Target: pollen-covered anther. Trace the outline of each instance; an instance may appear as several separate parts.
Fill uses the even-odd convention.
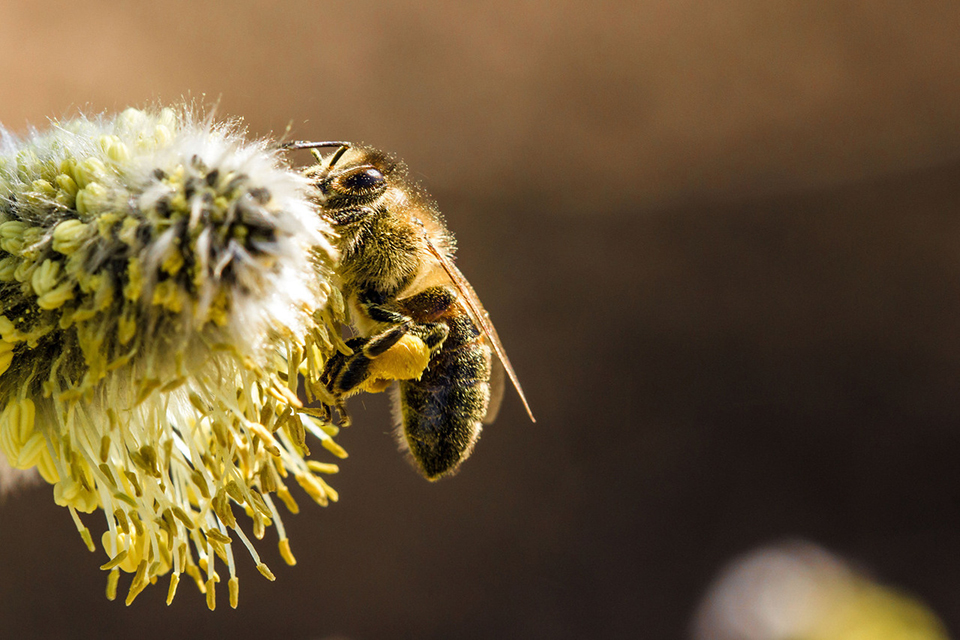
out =
[[[15,344],[4,340],[0,339],[0,376],[10,367],[13,359]]]
[[[53,250],[65,255],[71,255],[79,249],[87,238],[89,227],[78,219],[69,219],[60,223],[54,228],[53,235]]]
[[[29,227],[28,223],[12,220],[0,223],[0,249],[15,256],[20,254],[23,246],[24,237],[25,233]]]
[[[107,187],[97,182],[91,182],[80,189],[75,196],[75,206],[76,210],[80,215],[87,216],[94,214],[109,204],[111,193]]]

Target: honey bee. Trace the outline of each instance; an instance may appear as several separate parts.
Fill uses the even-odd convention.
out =
[[[381,391],[397,380],[393,393],[398,439],[420,472],[431,481],[454,473],[471,453],[484,425],[494,421],[503,395],[505,369],[533,422],[532,412],[495,329],[472,287],[453,263],[454,240],[427,194],[408,178],[406,166],[381,151],[341,142],[295,142],[284,145],[288,149],[311,149],[318,163],[305,173],[318,190],[318,205],[335,228],[340,256],[337,276],[353,322],[360,336],[347,342],[354,354],[339,354],[328,361],[322,380],[337,401],[361,390]],[[337,147],[327,158],[317,149]]]

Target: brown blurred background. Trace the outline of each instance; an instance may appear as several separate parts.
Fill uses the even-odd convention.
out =
[[[457,478],[430,486],[394,450],[385,398],[353,401],[355,424],[339,440],[351,454],[334,483],[342,502],[285,519],[299,566],[287,569],[272,548],[264,556],[279,578],[269,584],[241,557],[241,605],[210,612],[188,583],[166,609],[164,584],[146,590],[130,608],[104,600],[103,554],[90,555],[45,486],[0,507],[0,638],[38,638],[651,638],[684,638],[703,592],[725,561],[758,545],[793,536],[817,541],[922,599],[960,635],[960,74],[960,6],[952,2],[734,0],[724,3],[547,0],[475,3],[350,1],[75,3],[42,1],[0,7],[0,123],[18,133],[53,116],[192,98],[244,119],[253,134],[362,141],[399,153],[438,200],[461,245],[459,262],[491,311],[539,420],[531,426],[514,394]]]

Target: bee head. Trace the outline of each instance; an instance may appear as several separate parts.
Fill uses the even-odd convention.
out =
[[[382,152],[371,148],[354,146],[349,143],[339,142],[335,143],[292,143],[285,146],[290,149],[310,148],[318,162],[306,174],[319,192],[319,199],[324,211],[336,227],[344,227],[360,221],[374,214],[385,194],[391,186],[391,176],[401,170],[399,163]],[[324,156],[318,148],[338,146],[334,152]]]

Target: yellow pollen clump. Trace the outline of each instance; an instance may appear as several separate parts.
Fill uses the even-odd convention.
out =
[[[395,380],[419,379],[428,365],[430,358],[430,349],[420,338],[407,333],[394,345],[381,355],[371,361],[369,378],[360,386],[361,390],[373,393],[381,392]]]

